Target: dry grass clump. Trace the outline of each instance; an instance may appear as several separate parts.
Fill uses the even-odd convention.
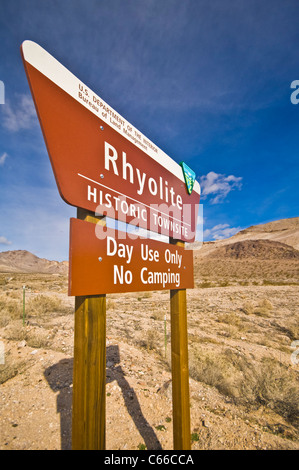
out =
[[[283,417],[297,427],[299,426],[299,376],[297,372],[275,360],[271,358],[264,358],[258,366],[248,369],[244,371],[244,380],[240,386],[242,400],[253,406],[267,406]]]
[[[106,302],[106,307],[107,311],[110,310],[114,310],[116,308],[117,304],[114,300],[110,299],[107,299]]]
[[[66,305],[59,297],[51,295],[45,295],[27,296],[25,303],[25,316],[23,319],[23,300],[22,295],[18,295],[14,292],[5,292],[0,297],[0,328],[5,327],[3,334],[6,339],[20,342],[25,341],[27,346],[34,348],[47,348],[51,347],[51,341],[52,337],[47,324],[49,318],[68,314],[72,312],[72,308]]]
[[[299,336],[299,325],[296,319],[292,319],[288,321],[284,321],[282,325],[280,321],[279,323],[275,321],[272,325],[281,333],[285,335],[289,338],[290,341],[298,340]]]
[[[273,309],[273,305],[267,298],[263,298],[256,306],[252,301],[247,301],[241,309],[241,311],[247,315],[252,315],[254,314],[260,316],[268,317]]]
[[[46,348],[50,346],[50,336],[48,331],[43,328],[37,327],[23,326],[21,321],[19,320],[10,323],[6,330],[5,337],[10,340],[20,342],[25,341],[27,346],[38,349],[41,348]]]
[[[218,317],[218,322],[220,322],[240,328],[241,326],[241,319],[235,312],[232,312],[228,313],[220,314]]]
[[[146,349],[148,351],[153,350],[157,350],[155,351],[159,352],[160,346],[159,335],[157,331],[152,329],[150,329],[146,331],[146,332],[143,336],[143,337],[139,342],[139,346]]]
[[[254,313],[254,307],[255,309],[253,302],[249,301],[247,301],[241,309],[245,314],[250,315]]]
[[[36,316],[40,317],[47,316],[53,313],[62,315],[71,313],[72,309],[64,304],[59,298],[55,296],[50,296],[41,294],[29,299],[29,300],[26,306],[26,310],[29,316]]]
[[[45,295],[41,294],[30,298],[26,297],[25,304],[25,313],[26,319],[33,317],[38,317],[41,319],[53,314],[58,315],[63,315],[71,313],[72,309],[68,306],[66,306],[62,300],[55,296],[51,295]],[[23,299],[22,294],[17,294],[14,292],[7,292],[0,295],[0,327],[4,327],[18,319],[22,318],[23,314]]]
[[[208,352],[198,348],[192,350],[190,356],[190,376],[194,379],[216,388],[220,393],[233,399],[236,403],[254,408],[258,408],[264,406],[270,408],[290,422],[295,426],[299,426],[299,374],[276,360],[271,358],[264,358],[259,364],[255,364],[244,355],[231,349],[226,349],[219,355],[212,351]]]
[[[248,327],[247,320],[243,318],[235,312],[231,312],[227,313],[223,313],[218,316],[217,321],[226,325],[225,328],[218,334],[227,337],[236,338],[240,337],[240,333],[247,333]]]
[[[5,362],[5,365],[0,368],[0,384],[2,384],[14,377],[18,374],[23,372],[29,365],[28,361],[17,361],[8,355],[7,354]]]
[[[10,296],[8,292],[1,295],[0,298],[0,327],[4,327],[9,324],[10,321],[20,318],[22,314],[22,307],[21,298],[19,299],[14,296]]]
[[[273,305],[271,303],[268,299],[263,299],[263,300],[259,302],[258,306],[255,308],[253,313],[259,316],[268,317],[273,309]]]
[[[164,319],[165,314],[163,310],[162,309],[160,310],[155,310],[152,312],[151,313],[151,318],[154,320],[159,321],[163,321]]]
[[[137,299],[138,301],[142,301],[144,299],[148,299],[152,297],[153,293],[149,291],[144,291],[146,292],[139,292],[137,295]]]
[[[47,349],[51,344],[50,338],[48,332],[41,328],[37,328],[39,329],[29,331],[25,334],[24,338],[26,342],[27,345],[32,348],[40,349],[42,348]]]
[[[298,322],[294,321],[287,325],[287,333],[288,335],[291,340],[297,340],[299,337],[299,326]]]
[[[218,389],[218,391],[224,395],[232,397],[236,395],[235,384],[235,371],[232,363],[227,358],[227,353],[225,352],[219,355],[214,352],[207,352],[198,348],[192,350],[190,354],[189,367],[190,376],[197,381],[202,382]]]
[[[25,339],[26,329],[22,326],[22,322],[19,320],[15,320],[11,322],[10,322],[9,326],[6,329],[5,335],[6,339],[12,340],[15,341],[22,341]]]

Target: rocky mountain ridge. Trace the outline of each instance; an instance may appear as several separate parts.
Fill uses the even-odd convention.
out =
[[[58,262],[60,261],[52,261],[42,258],[40,258],[26,250],[14,250],[10,251],[0,252],[0,272],[9,273],[31,273],[54,274],[59,274],[66,275],[68,270],[68,262],[66,261]]]

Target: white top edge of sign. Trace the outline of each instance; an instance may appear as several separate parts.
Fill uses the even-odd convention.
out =
[[[22,44],[22,48],[24,59],[41,73],[93,113],[128,140],[144,151],[152,158],[185,183],[181,166],[154,144],[145,136],[105,102],[49,53],[36,43],[27,39]],[[87,93],[90,98],[86,103],[78,97],[78,87],[79,83]],[[195,181],[193,189],[196,193],[200,194],[200,186],[197,180]],[[110,116],[117,117],[111,123]],[[118,123],[124,123],[119,127],[115,126]],[[92,105],[98,102],[98,106]],[[139,137],[136,136],[135,130]]]

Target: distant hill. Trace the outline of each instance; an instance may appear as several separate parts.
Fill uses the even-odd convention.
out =
[[[299,217],[294,218],[283,219],[268,223],[259,225],[252,226],[246,229],[241,231],[237,234],[239,237],[243,237],[247,239],[254,239],[252,238],[260,239],[264,238],[279,242],[284,243],[293,247],[298,250],[299,248]]]
[[[40,258],[33,254],[25,250],[16,250],[14,251],[10,251],[0,252],[0,272],[9,273],[32,273],[55,274],[61,274],[66,275],[68,271],[68,262],[66,261],[61,262],[55,261],[50,261],[46,259]]]
[[[299,252],[299,218],[291,218],[249,227],[229,238],[204,243],[200,249],[199,244],[194,244],[194,277],[197,285],[207,284],[211,286],[220,285],[248,285],[253,282],[257,285],[298,284]]]
[[[205,242],[202,244],[198,243],[190,244],[189,249],[195,249],[202,248],[199,250],[200,256],[208,256],[217,249],[222,246],[238,242],[242,242],[246,240],[268,240],[281,243],[289,246],[299,251],[299,217],[294,218],[283,219],[263,224],[252,226],[241,231],[231,237],[226,239],[222,239],[210,242]],[[272,248],[268,244],[269,249]],[[265,245],[262,249],[266,249]]]
[[[299,260],[299,251],[288,245],[275,241],[264,239],[259,240],[245,240],[233,243],[218,247],[207,256],[209,258],[221,258],[244,259],[252,258],[266,260]]]

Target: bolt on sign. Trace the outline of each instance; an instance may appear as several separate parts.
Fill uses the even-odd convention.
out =
[[[25,68],[59,191],[61,196],[68,204],[135,225],[186,242],[191,242],[195,240],[200,193],[200,187],[192,171],[185,166],[180,166],[114,110],[53,57],[41,47],[32,41],[24,41],[21,50]]]
[[[193,254],[191,250],[150,239],[134,236],[98,225],[88,222],[72,218],[70,222],[70,258],[69,295],[94,295],[108,293],[112,293],[193,288]]]

